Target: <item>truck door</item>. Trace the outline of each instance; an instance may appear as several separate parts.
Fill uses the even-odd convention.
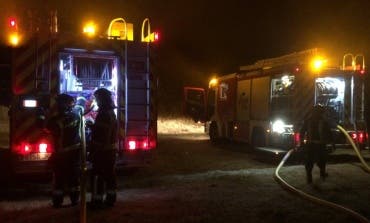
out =
[[[9,108],[11,101],[11,60],[11,52],[10,48],[1,47],[0,50],[0,148],[9,148],[9,118],[8,114]]]
[[[203,88],[191,87],[184,87],[184,95],[183,110],[184,114],[190,117],[196,122],[200,121],[202,122],[206,121],[206,98],[205,91]]]
[[[156,147],[157,135],[157,126],[156,97],[156,83],[155,78],[150,69],[150,63],[149,59],[150,45],[146,43],[138,42],[127,43],[126,65],[126,78],[125,82],[126,87],[125,98],[125,127],[125,148],[132,151],[137,149],[144,150],[149,150]]]

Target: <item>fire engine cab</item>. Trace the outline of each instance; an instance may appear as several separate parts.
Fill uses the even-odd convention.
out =
[[[184,87],[185,99],[185,113],[192,115],[195,120],[205,121],[205,128],[213,142],[223,138],[248,143],[254,148],[276,153],[283,153],[294,147],[300,141],[299,131],[304,119],[312,107],[317,104],[323,105],[326,109],[328,116],[336,123],[344,127],[361,148],[365,148],[367,136],[364,113],[365,109],[364,92],[365,62],[363,55],[346,54],[336,60],[321,49],[316,48],[273,58],[260,60],[253,64],[240,67],[238,72],[218,77],[210,81],[208,89],[189,87]],[[334,142],[336,148],[348,146],[344,135],[334,128],[332,128],[335,137]]]
[[[141,39],[133,41],[133,25],[120,18],[111,21],[107,33],[97,37],[59,30],[56,13],[52,13],[49,19],[49,26],[27,32],[25,27],[18,26],[14,28],[15,21],[11,20],[10,27],[9,42],[12,46],[2,47],[7,53],[1,68],[3,77],[7,76],[9,80],[9,86],[2,86],[2,90],[9,93],[6,100],[1,100],[1,124],[7,127],[7,146],[11,159],[11,169],[16,174],[43,173],[48,171],[46,163],[48,159],[54,151],[51,144],[50,137],[44,129],[46,123],[56,112],[56,96],[61,93],[72,95],[85,109],[85,120],[94,121],[98,108],[94,101],[93,92],[99,88],[105,88],[112,92],[113,98],[116,105],[117,124],[119,131],[117,136],[119,143],[117,165],[141,165],[150,160],[151,154],[157,143],[157,116],[155,95],[156,89],[156,78],[151,71],[149,60],[154,35],[150,31],[149,19],[145,19],[142,25],[142,34]],[[88,28],[83,31],[93,33],[92,28]]]

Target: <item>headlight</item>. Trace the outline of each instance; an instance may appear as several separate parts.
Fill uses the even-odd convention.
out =
[[[276,120],[272,125],[272,131],[278,133],[282,133],[286,130],[284,130],[284,125],[285,125],[283,121],[281,120]]]
[[[272,132],[278,133],[280,134],[286,132],[291,132],[292,130],[293,125],[289,125],[285,124],[282,120],[276,120],[276,121],[272,123]]]

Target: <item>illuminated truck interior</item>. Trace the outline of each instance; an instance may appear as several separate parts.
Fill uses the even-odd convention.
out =
[[[59,66],[60,76],[60,92],[69,94],[73,96],[77,99],[83,98],[86,104],[85,111],[90,107],[94,100],[93,95],[94,91],[100,88],[105,88],[111,91],[112,93],[115,104],[117,105],[117,91],[118,79],[117,79],[119,67],[118,66],[118,58],[111,52],[103,52],[100,54],[94,52],[94,54],[82,53],[77,50],[73,51],[67,52],[60,54]],[[90,113],[85,116],[86,119],[90,118],[95,119],[97,107],[97,105],[93,105],[96,107]]]
[[[322,77],[315,80],[315,104],[320,104],[328,108],[330,112],[331,117],[335,118],[335,122],[339,123],[343,122],[344,118],[344,109],[345,87],[345,79],[342,77]]]
[[[118,57],[114,56],[113,52],[105,52],[90,54],[86,52],[80,52],[80,50],[71,50],[66,52],[61,53],[59,57],[59,67],[60,77],[59,81],[60,93],[66,93],[75,97],[76,103],[84,108],[84,117],[87,122],[94,122],[96,117],[98,108],[93,95],[98,88],[105,88],[111,91],[115,105],[117,106],[118,94],[117,88],[118,82]],[[86,128],[86,140],[89,141],[90,129]]]
[[[276,77],[271,80],[271,114],[274,120],[272,124],[272,131],[280,134],[287,133],[291,134],[292,130],[291,120],[288,120],[288,117],[291,117],[293,109],[291,104],[294,94],[295,80],[295,76],[291,75],[284,75],[280,77]]]

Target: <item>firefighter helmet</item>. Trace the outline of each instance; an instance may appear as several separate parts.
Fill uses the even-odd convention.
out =
[[[97,101],[99,109],[100,108],[114,108],[114,103],[112,99],[112,93],[108,90],[104,88],[100,88],[94,92],[94,95]]]
[[[75,102],[73,97],[67,94],[59,94],[56,99],[57,104],[59,112],[66,112],[71,111],[74,106]]]

